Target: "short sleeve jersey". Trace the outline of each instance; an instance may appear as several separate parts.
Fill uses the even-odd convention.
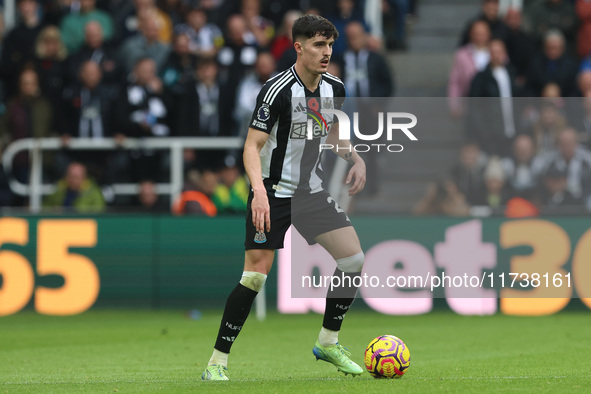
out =
[[[255,109],[249,126],[269,134],[269,138],[260,153],[263,181],[269,194],[282,198],[292,197],[296,192],[312,194],[322,190],[323,177],[321,161],[321,144],[324,144],[331,127],[337,120],[336,116],[322,113],[322,109],[340,109],[345,95],[345,88],[340,79],[328,73],[322,74],[318,87],[312,92],[306,88],[292,66],[266,82],[258,95]],[[308,125],[312,125],[312,132],[308,132]]]

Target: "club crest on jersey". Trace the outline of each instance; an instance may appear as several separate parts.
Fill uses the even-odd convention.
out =
[[[325,109],[333,109],[334,107],[333,101],[331,98],[325,97],[322,103],[322,107]]]
[[[265,243],[267,240],[265,233],[261,231],[260,231],[256,233],[254,237],[254,242],[257,243],[262,244],[260,243]]]
[[[258,109],[257,114],[257,118],[261,121],[267,121],[270,117],[270,108],[268,104],[262,104],[260,108]]]

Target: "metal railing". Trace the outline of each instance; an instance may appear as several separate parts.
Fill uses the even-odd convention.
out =
[[[41,210],[43,195],[50,194],[56,189],[54,185],[42,183],[43,151],[64,149],[73,150],[88,150],[143,149],[170,150],[170,183],[160,183],[156,185],[156,193],[161,194],[170,194],[172,204],[181,192],[183,185],[183,150],[187,148],[199,150],[204,149],[240,149],[243,145],[243,139],[239,137],[170,137],[168,138],[149,138],[139,139],[127,138],[120,143],[111,138],[96,139],[78,138],[71,138],[65,148],[60,138],[43,138],[37,139],[31,138],[18,140],[10,144],[3,153],[2,162],[5,170],[9,175],[12,171],[12,164],[15,156],[20,152],[29,151],[30,155],[30,175],[28,184],[21,183],[12,177],[9,180],[9,185],[12,191],[18,195],[30,197],[30,209],[34,214]],[[111,185],[115,194],[124,195],[132,195],[138,193],[138,184],[121,183]]]

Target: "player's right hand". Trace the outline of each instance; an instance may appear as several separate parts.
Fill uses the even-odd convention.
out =
[[[266,192],[258,193],[255,192],[253,199],[251,203],[252,217],[254,227],[256,228],[257,232],[269,232],[271,228],[270,212],[270,208],[268,198]]]

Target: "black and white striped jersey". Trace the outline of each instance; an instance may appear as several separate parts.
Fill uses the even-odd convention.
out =
[[[255,109],[249,127],[268,133],[269,137],[260,154],[263,180],[268,192],[277,197],[292,197],[296,191],[311,194],[322,190],[323,177],[321,164],[320,145],[325,143],[330,128],[338,119],[332,115],[321,114],[322,109],[340,109],[345,95],[345,87],[339,78],[327,73],[322,75],[317,89],[312,93],[306,88],[292,66],[266,82],[258,95]],[[307,125],[308,119],[312,119],[313,131],[313,138],[308,140]]]

